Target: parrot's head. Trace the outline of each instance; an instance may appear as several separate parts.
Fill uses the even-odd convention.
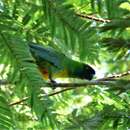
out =
[[[83,73],[82,77],[83,79],[92,80],[92,79],[95,74],[95,70],[90,66],[86,64],[84,64],[83,67]]]

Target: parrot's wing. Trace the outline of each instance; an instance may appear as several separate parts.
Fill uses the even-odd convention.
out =
[[[52,48],[50,48],[43,46],[35,44],[29,44],[30,50],[32,54],[32,56],[33,54],[35,58],[42,61],[46,61],[51,64],[58,68],[61,67],[61,57],[64,58],[64,55],[62,54],[60,54],[57,52]]]
[[[93,68],[86,64],[75,61],[64,55],[64,54],[54,50],[53,48],[49,47],[50,48],[40,45],[36,44],[32,43],[34,44],[29,44],[30,50],[32,54],[36,60],[37,63],[42,66],[43,64],[43,68],[45,64],[45,66],[49,67],[51,66],[48,66],[48,63],[52,65],[51,68],[49,69],[53,72],[56,71],[54,72],[59,72],[59,70],[67,70],[67,75],[68,73],[70,77],[78,78],[82,79],[86,79],[91,80],[94,74],[95,74],[95,70]]]

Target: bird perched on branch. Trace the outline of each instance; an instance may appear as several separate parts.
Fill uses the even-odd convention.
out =
[[[95,73],[95,70],[93,68],[86,64],[79,62],[73,60],[69,58],[62,53],[61,53],[50,47],[45,47],[45,46],[32,43],[33,44],[29,44],[30,50],[35,60],[37,65],[38,65],[39,69],[42,74],[44,79],[48,79],[53,82],[55,78],[75,78],[91,80],[93,77]]]

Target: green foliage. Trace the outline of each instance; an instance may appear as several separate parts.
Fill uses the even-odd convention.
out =
[[[5,93],[1,92],[0,93],[0,129],[6,129],[15,128],[15,127],[12,114],[11,109],[10,109],[5,97],[7,95]]]
[[[59,89],[55,90],[48,88],[48,84],[43,80],[34,59],[30,52],[28,44],[32,42],[43,45],[52,47],[69,57],[89,64],[93,64],[99,74],[104,73],[104,75],[123,72],[129,70],[130,62],[129,63],[130,56],[129,52],[130,42],[129,44],[130,28],[129,16],[130,9],[128,0],[80,0],[34,0],[30,1],[14,0],[13,1],[1,0],[0,3],[0,80],[6,79],[9,84],[3,85],[0,84],[0,129],[5,130],[23,129],[26,130],[74,130],[116,130],[114,129],[125,130],[130,127],[130,114],[129,107],[130,103],[129,84],[129,76],[122,78],[116,83],[118,87],[110,86],[85,86],[82,88],[73,89],[57,94],[53,93]],[[82,17],[77,14],[83,14],[90,17]],[[28,97],[19,103],[17,100],[21,100],[25,97]],[[110,20],[105,22],[104,22],[99,19]],[[15,105],[11,105],[12,101],[17,103]],[[73,82],[82,82],[78,80],[73,80]],[[58,80],[61,82],[65,80]]]
[[[45,14],[45,18],[47,23],[50,28],[52,36],[54,39],[55,40],[60,40],[60,45],[58,42],[58,46],[61,48],[65,47],[63,49],[67,51],[66,47],[67,49],[68,47],[70,52],[75,54],[76,52],[76,56],[78,56],[82,59],[86,58],[87,61],[89,61],[93,62],[93,57],[97,56],[97,45],[95,44],[97,36],[96,35],[96,30],[92,27],[92,23],[88,21],[84,20],[77,16],[73,6],[63,1],[60,1],[56,0],[54,5],[54,2],[43,0],[43,6]],[[89,55],[91,55],[91,58],[89,58]]]

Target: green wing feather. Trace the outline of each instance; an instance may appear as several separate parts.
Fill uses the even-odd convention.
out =
[[[30,48],[30,50],[32,54],[35,58],[37,61],[38,62],[42,62],[43,61],[44,62],[45,61],[53,65],[57,68],[61,68],[62,66],[61,61],[65,58],[64,54],[57,52],[53,49],[49,47],[42,46],[37,44],[29,44]]]
[[[75,71],[76,68],[80,69],[80,68],[83,64],[79,62],[73,60],[64,55],[64,54],[57,51],[50,47],[45,47],[47,46],[35,44],[33,43],[34,44],[29,44],[30,48],[30,50],[32,54],[36,60],[39,65],[42,66],[46,66],[46,63],[48,66],[47,62],[48,63],[51,65],[51,69],[53,69],[57,71],[58,70],[60,70],[66,68],[70,73]]]

